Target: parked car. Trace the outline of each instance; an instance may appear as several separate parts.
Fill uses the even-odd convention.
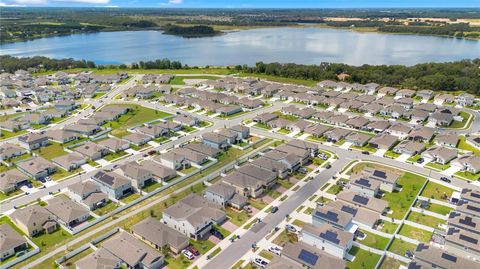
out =
[[[261,268],[266,268],[266,267],[268,263],[264,260],[260,258],[255,258],[254,260],[254,264],[260,267]]]
[[[225,239],[224,238],[224,237],[217,229],[213,228],[210,231],[210,233],[221,240]]]
[[[419,164],[423,163],[424,161],[424,159],[423,158],[419,158],[416,162]]]
[[[190,250],[185,249],[181,251],[182,255],[184,255],[187,259],[192,260],[196,257],[189,251]]]
[[[298,170],[299,173],[303,174],[307,174],[308,172],[308,170],[306,168],[302,167],[301,166]]]
[[[44,183],[47,181],[43,178],[39,178],[38,181],[42,182],[40,183]]]
[[[252,213],[252,211],[250,207],[246,206],[244,206],[243,209],[248,213]]]
[[[276,206],[272,207],[272,208],[270,212],[273,213],[277,212],[278,211],[278,207]]]
[[[33,188],[33,185],[29,182],[28,181],[25,185],[29,188]]]
[[[196,256],[199,256],[200,254],[200,253],[194,246],[190,245],[186,247],[186,249]]]
[[[156,151],[154,150],[152,150],[148,152],[149,155],[153,155],[156,154]]]
[[[269,251],[275,254],[280,255],[281,253],[281,249],[279,247],[275,246],[270,246],[268,249]]]
[[[326,164],[326,167],[324,168],[329,169],[332,167],[329,163],[327,166]]]
[[[370,153],[367,151],[362,151],[361,153],[365,155],[369,155]]]
[[[412,259],[414,256],[412,251],[408,250],[407,250],[405,254],[406,257]]]
[[[449,178],[445,177],[441,177],[440,180],[445,181],[443,182],[451,183],[451,180]]]
[[[287,231],[294,233],[297,233],[298,232],[296,228],[294,226],[287,224],[285,227]]]

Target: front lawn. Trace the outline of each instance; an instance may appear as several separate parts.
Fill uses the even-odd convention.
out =
[[[232,223],[239,227],[243,225],[250,217],[248,213],[244,210],[240,211],[240,212],[227,207],[225,211],[231,223]]]
[[[352,145],[351,148],[354,149],[360,150],[363,151],[367,151],[371,153],[375,153],[377,150],[377,148],[373,147],[369,144],[365,144],[367,145],[361,147],[359,146]]]
[[[404,224],[399,230],[399,234],[416,240],[427,243],[430,242],[431,236],[432,238],[433,233],[426,230],[425,230],[408,225]]]
[[[284,135],[291,133],[291,131],[287,129],[283,128],[280,128],[277,132],[282,134],[286,134]]]
[[[443,171],[449,168],[450,168],[451,165],[449,164],[439,164],[435,162],[430,162],[426,164],[425,167],[428,167],[438,171]]]
[[[267,130],[271,130],[272,128],[269,126],[263,123],[257,123],[254,125],[252,126],[254,127]]]
[[[472,181],[475,181],[480,179],[480,173],[474,174],[467,171],[459,171],[454,174],[454,176],[466,178],[465,179]]]
[[[407,250],[409,250],[413,253],[417,246],[414,244],[410,243],[398,238],[395,238],[392,242],[392,243],[388,249],[388,251],[395,253],[402,256],[405,256]]]
[[[390,239],[364,230],[360,231],[365,234],[366,238],[363,240],[358,240],[356,241],[362,244],[376,249],[383,250],[386,248],[388,243]]]
[[[458,129],[469,127],[467,126],[466,125],[469,120],[471,116],[471,114],[467,112],[461,111],[460,112],[459,116],[463,117],[462,118],[462,121],[453,121],[451,125],[447,128]]]
[[[285,230],[283,230],[273,241],[273,243],[279,246],[283,247],[287,242],[291,243],[295,243],[298,242],[298,238],[296,234],[288,232]]]
[[[420,195],[424,197],[443,201],[445,200],[445,198],[451,197],[454,191],[454,190],[445,186],[429,181]]]
[[[335,195],[339,193],[339,192],[343,190],[343,186],[342,186],[335,184],[334,185],[330,187],[327,191],[327,193],[333,194]]]
[[[253,200],[255,199],[249,199],[248,202],[250,205],[259,210],[262,210],[263,208],[267,206],[267,205],[263,200],[259,199]]]
[[[65,170],[61,168],[57,168],[56,172],[55,173],[51,175],[51,179],[55,181],[78,173],[82,171],[82,169],[80,168],[74,170],[68,171]]]
[[[348,253],[356,257],[355,258],[353,262],[348,261],[347,264],[347,269],[355,269],[374,268],[378,262],[380,260],[381,256],[377,254],[358,248],[360,247],[353,246]]]
[[[407,220],[420,224],[434,228],[438,229],[439,228],[439,224],[446,224],[446,221],[441,219],[435,218],[435,217],[412,211],[412,212],[408,215]]]
[[[407,172],[405,172],[403,176],[402,175],[396,183],[402,187],[401,191],[395,191],[391,193],[387,192],[386,191],[382,199],[388,202],[388,206],[393,212],[387,215],[390,217],[398,219],[402,219],[405,215],[412,204],[419,191],[426,180],[426,178]]]
[[[474,155],[480,156],[480,149],[479,149],[472,145],[466,142],[466,140],[465,136],[459,136],[459,140],[458,149],[469,151],[473,152]]]
[[[384,154],[384,157],[394,158],[392,159],[398,158],[401,154],[396,153],[391,150],[389,150]]]
[[[119,151],[121,152],[114,152],[116,153],[111,152],[103,158],[105,159],[103,160],[111,161],[115,160],[124,156],[128,155],[128,153],[124,151]]]

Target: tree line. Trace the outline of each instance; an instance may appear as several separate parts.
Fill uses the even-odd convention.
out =
[[[254,66],[240,65],[233,67],[235,71],[248,73],[277,76],[281,77],[316,81],[327,80],[338,80],[337,75],[344,73],[350,75],[346,78],[346,82],[364,84],[373,82],[385,86],[399,87],[415,89],[428,89],[436,91],[465,91],[473,94],[480,95],[480,58],[478,59],[439,63],[424,63],[411,66],[399,65],[369,65],[355,66],[337,63],[321,63],[317,65],[308,65],[289,63],[271,63],[257,62]],[[139,69],[184,69],[199,68],[185,65],[178,61],[172,61],[168,59],[160,59],[152,61],[141,61],[128,65],[103,65],[97,66],[91,61],[68,59],[53,59],[39,56],[23,58],[7,56],[0,56],[0,69],[4,72],[14,72],[21,69],[35,72],[52,71],[76,68],[120,69],[118,70]]]

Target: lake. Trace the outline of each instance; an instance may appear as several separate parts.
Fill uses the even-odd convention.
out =
[[[33,56],[38,55],[56,58],[70,58],[91,60],[99,64],[112,64],[127,63],[164,58],[180,61],[185,64],[202,66],[207,65],[253,64],[258,61],[287,63],[318,64],[322,62],[336,62],[354,65],[369,64],[397,64],[412,65],[417,63],[450,61],[480,57],[480,42],[476,41],[432,36],[406,35],[371,33],[365,33],[346,30],[308,27],[304,28],[268,28],[237,31],[215,37],[187,38],[163,34],[156,31],[136,31],[106,32],[46,38],[29,41],[0,45],[0,55],[9,54],[13,56]]]

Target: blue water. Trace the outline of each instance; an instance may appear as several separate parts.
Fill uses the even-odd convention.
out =
[[[40,55],[55,58],[68,58],[92,60],[99,64],[112,64],[137,62],[141,60],[152,60],[162,58],[167,58],[191,65],[214,65],[253,64],[258,61],[271,62],[314,64],[325,62],[337,62],[355,65],[368,64],[401,64],[410,65],[426,62],[441,62],[476,58],[480,57],[480,42],[476,41],[430,36],[363,33],[345,30],[318,28],[266,28],[231,32],[221,36],[198,38],[185,38],[164,34],[156,31],[132,31],[83,34],[39,39],[31,41],[0,45],[0,55],[9,54],[15,56],[31,56]]]

